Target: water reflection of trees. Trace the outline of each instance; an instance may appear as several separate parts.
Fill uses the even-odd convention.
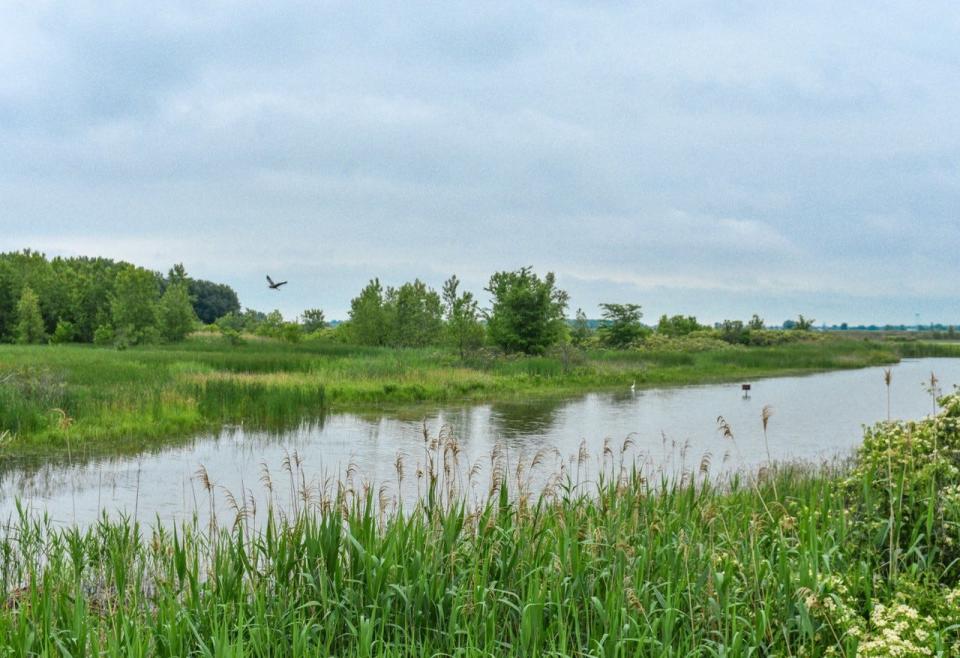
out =
[[[532,438],[539,440],[550,433],[551,429],[556,425],[560,409],[568,405],[570,400],[558,399],[539,399],[524,401],[510,401],[498,402],[491,405],[488,431],[494,436],[501,437],[509,446],[522,447]]]

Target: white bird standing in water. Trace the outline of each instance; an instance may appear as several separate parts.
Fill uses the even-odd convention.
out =
[[[632,393],[635,393],[636,387],[636,382],[635,379],[631,385],[630,389]]]

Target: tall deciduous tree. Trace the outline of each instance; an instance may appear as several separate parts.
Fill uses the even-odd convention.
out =
[[[387,319],[384,307],[384,292],[379,279],[372,279],[357,297],[351,300],[351,308],[349,314],[349,334],[356,343],[364,345],[385,345],[387,341]]]
[[[637,304],[626,304],[604,303],[600,305],[605,323],[599,332],[602,342],[609,346],[619,348],[627,347],[643,338],[647,330],[640,322],[642,315],[641,306]]]
[[[46,338],[43,319],[40,311],[39,298],[30,287],[24,287],[16,308],[16,315],[17,321],[15,331],[16,342],[23,344],[43,343]]]
[[[237,294],[230,286],[199,279],[189,279],[189,291],[195,311],[200,320],[208,324],[212,323],[231,312],[239,314],[241,307]]]
[[[492,295],[492,305],[488,321],[488,332],[493,342],[510,352],[522,352],[530,354],[540,354],[561,339],[565,332],[564,315],[568,301],[568,294],[557,287],[554,273],[549,273],[542,279],[534,273],[529,266],[512,272],[504,271],[493,274],[486,290]]]
[[[484,334],[484,329],[480,319],[480,312],[478,304],[471,292],[467,291],[459,292],[460,281],[454,274],[444,283],[442,293],[446,318],[446,330],[449,342],[458,350],[461,360],[465,357],[466,352],[482,345]]]
[[[157,304],[159,285],[157,276],[146,270],[128,265],[116,276],[115,289],[111,301],[112,320],[114,328],[132,342],[141,342],[157,329]]]
[[[186,282],[182,281],[168,286],[161,298],[158,307],[159,326],[162,337],[167,341],[176,342],[183,340],[191,331],[196,321],[196,317],[190,299]]]
[[[406,283],[398,288],[388,288],[384,300],[384,307],[387,326],[387,344],[402,347],[421,347],[438,343],[442,329],[442,309],[440,296],[418,279],[411,283]]]

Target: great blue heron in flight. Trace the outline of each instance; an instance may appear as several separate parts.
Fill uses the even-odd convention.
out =
[[[266,277],[268,283],[268,287],[274,290],[278,290],[279,288],[287,283],[287,281],[275,282],[272,279],[268,274]]]

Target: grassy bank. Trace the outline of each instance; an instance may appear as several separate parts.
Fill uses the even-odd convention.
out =
[[[0,346],[0,435],[18,443],[63,444],[174,436],[239,421],[264,426],[281,426],[329,409],[375,405],[493,399],[535,395],[564,395],[613,387],[674,385],[735,380],[882,364],[897,361],[901,345],[861,341],[821,340],[766,347],[702,347],[582,352],[570,351],[544,357],[476,357],[463,363],[450,351],[354,347],[320,342],[288,345],[272,341],[257,341],[234,347],[212,339],[197,339],[175,346],[135,348],[123,351],[83,346]],[[956,346],[929,346],[931,353]]]
[[[0,655],[218,656],[794,656],[948,656],[960,650],[960,570],[958,566],[960,399],[951,397],[937,420],[881,425],[870,431],[855,462],[830,470],[780,466],[715,487],[698,474],[692,483],[649,481],[634,469],[610,466],[608,477],[589,493],[573,489],[562,479],[537,500],[514,496],[496,479],[489,498],[471,507],[443,491],[443,470],[426,474],[427,494],[415,509],[384,515],[373,493],[344,484],[287,517],[272,515],[265,526],[253,528],[238,509],[237,521],[212,530],[191,525],[144,532],[121,519],[106,520],[88,530],[56,530],[24,516],[0,538]]]

